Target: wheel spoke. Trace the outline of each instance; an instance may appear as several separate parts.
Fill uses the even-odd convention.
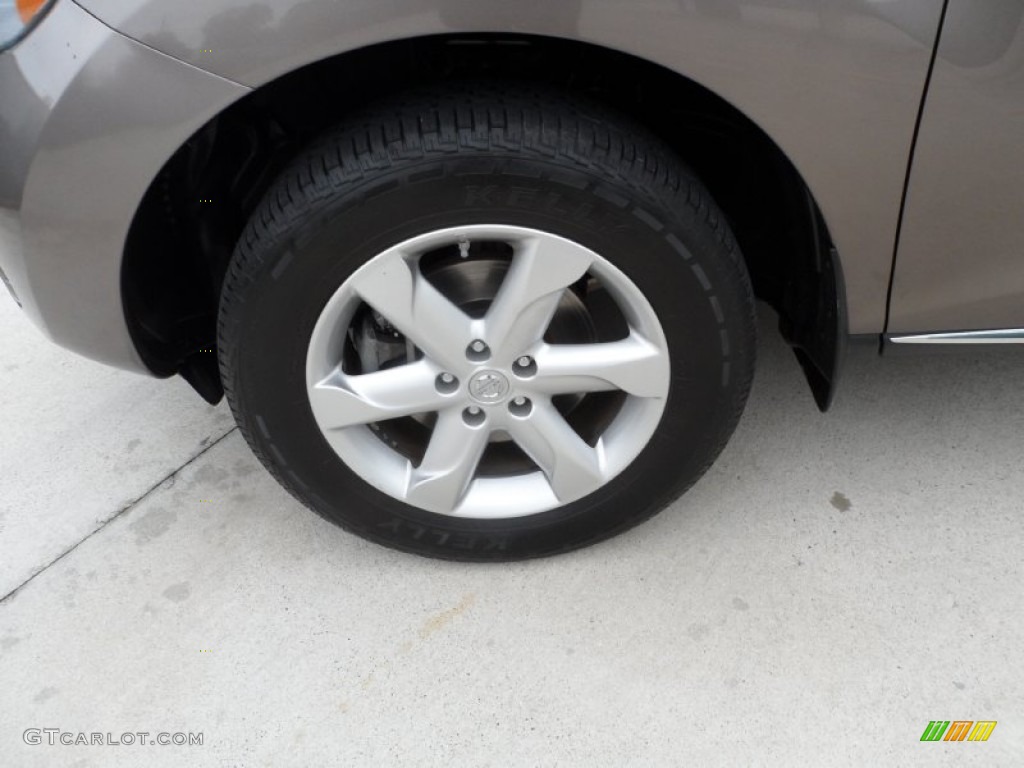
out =
[[[547,394],[580,393],[619,390],[638,397],[666,397],[669,385],[669,361],[666,353],[634,331],[627,339],[614,342],[577,345],[544,345],[536,351],[534,358],[537,366],[537,375],[530,384],[531,389]]]
[[[535,402],[532,412],[525,419],[511,419],[506,428],[513,439],[537,464],[547,477],[552,489],[559,500],[566,503],[580,497],[602,485],[605,479],[599,452],[583,441],[550,402]]]
[[[318,421],[324,428],[332,429],[387,420],[437,410],[447,405],[445,397],[438,392],[435,386],[435,370],[424,360],[385,370],[361,375],[348,375],[336,370],[309,390],[311,406]]]
[[[542,338],[556,310],[564,290],[583,277],[593,262],[593,255],[583,247],[559,238],[550,237],[543,241],[536,239],[526,241],[516,253],[500,289],[485,318],[486,336],[492,348],[507,358],[520,354]]]
[[[455,510],[469,486],[488,441],[490,430],[485,427],[470,428],[464,421],[462,414],[457,407],[440,412],[421,465],[411,471],[406,490],[406,499],[408,503],[441,512],[450,512]]]
[[[430,358],[452,369],[464,363],[463,352],[472,339],[471,319],[423,277],[416,264],[396,253],[375,268],[353,278],[353,288],[361,298],[383,316]]]

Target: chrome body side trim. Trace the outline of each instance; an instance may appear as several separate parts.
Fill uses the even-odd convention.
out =
[[[996,329],[959,332],[935,333],[911,335],[897,335],[889,337],[889,341],[899,344],[1024,344],[1024,329]]]

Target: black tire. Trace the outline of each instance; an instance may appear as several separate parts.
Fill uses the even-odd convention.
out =
[[[224,389],[240,429],[257,457],[298,500],[341,527],[383,545],[418,554],[456,560],[514,560],[564,552],[605,539],[646,520],[693,484],[710,466],[735,428],[750,389],[755,357],[754,301],[747,272],[727,222],[701,183],[662,142],[633,123],[577,97],[514,86],[468,85],[441,91],[420,92],[380,105],[336,128],[297,158],[281,175],[252,216],[234,254],[222,289],[218,344]],[[363,263],[393,244],[434,229],[477,223],[505,223],[553,232],[600,253],[632,279],[656,311],[667,338],[672,368],[671,388],[662,420],[649,444],[626,470],[588,497],[545,513],[504,520],[461,519],[427,512],[398,501],[367,484],[338,458],[321,434],[310,410],[304,375],[308,341],[321,309],[340,284]]]

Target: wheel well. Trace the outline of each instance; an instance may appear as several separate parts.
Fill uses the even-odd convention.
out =
[[[279,78],[232,105],[194,134],[167,162],[144,197],[128,234],[122,269],[122,291],[126,319],[141,356],[153,372],[164,377],[180,373],[211,403],[222,396],[214,349],[219,288],[238,236],[270,183],[298,149],[357,107],[388,93],[447,80],[474,78],[506,78],[581,92],[631,116],[658,134],[696,171],[728,217],[744,255],[758,297],[777,309],[782,332],[794,347],[821,408],[828,407],[846,334],[841,272],[820,211],[799,174],[775,143],[741,112],[710,91],[680,75],[644,60],[592,45],[550,38],[490,34],[429,37],[382,44],[321,61]]]

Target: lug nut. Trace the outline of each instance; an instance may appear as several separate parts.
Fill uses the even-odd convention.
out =
[[[480,362],[485,361],[490,358],[490,350],[486,343],[481,340],[474,340],[468,347],[466,353],[468,359],[474,362]]]
[[[530,378],[537,374],[537,365],[533,358],[525,355],[518,358],[513,365],[513,373],[517,376],[523,378]]]
[[[510,402],[508,407],[511,414],[516,417],[523,418],[527,417],[532,411],[532,403],[528,398],[521,396],[517,396]]]
[[[435,381],[435,386],[438,392],[442,394],[451,394],[458,390],[459,384],[458,379],[450,373],[445,372],[438,375]]]
[[[471,427],[480,427],[486,420],[486,415],[478,406],[472,406],[463,410],[463,419],[466,424]]]

